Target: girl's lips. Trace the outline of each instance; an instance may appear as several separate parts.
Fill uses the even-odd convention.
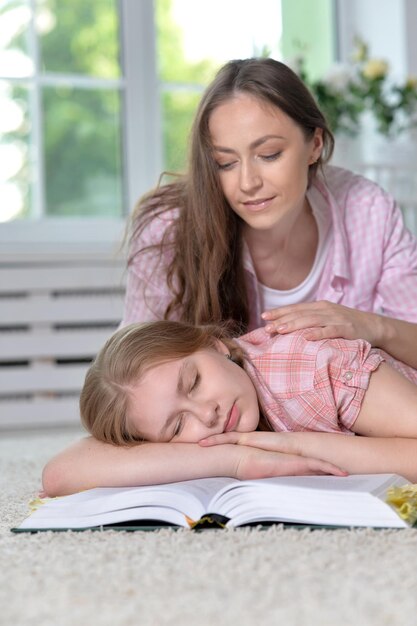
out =
[[[228,432],[232,431],[236,427],[238,420],[240,416],[239,410],[235,402],[232,406],[231,410],[229,412],[227,421],[225,425],[224,432]]]

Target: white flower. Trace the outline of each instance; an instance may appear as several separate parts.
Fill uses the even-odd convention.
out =
[[[349,84],[354,80],[353,69],[350,65],[341,63],[334,63],[329,69],[322,80],[329,85],[333,90],[338,92],[342,92],[347,89]]]

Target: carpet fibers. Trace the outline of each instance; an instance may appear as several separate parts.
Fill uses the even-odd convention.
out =
[[[39,488],[41,468],[48,458],[79,436],[76,432],[3,433],[0,443],[0,626],[160,626],[181,624],[255,626],[281,625],[286,626],[417,626],[417,530],[375,530],[371,529],[309,530],[286,529],[277,525],[266,530],[250,529],[209,531],[196,533],[184,530],[128,533],[119,531],[13,534],[9,530],[27,515],[27,503]]]

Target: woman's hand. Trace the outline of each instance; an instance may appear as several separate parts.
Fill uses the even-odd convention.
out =
[[[381,316],[326,301],[316,301],[318,302],[303,303],[272,309],[263,313],[262,317],[267,323],[265,330],[270,333],[277,333],[284,334],[303,329],[309,329],[305,336],[310,340],[316,340],[333,338],[358,339],[364,339],[374,346],[381,346],[383,328],[383,320]]]

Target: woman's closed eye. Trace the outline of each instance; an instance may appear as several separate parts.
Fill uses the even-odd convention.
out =
[[[225,163],[220,163],[216,162],[217,168],[220,170],[227,170],[232,168],[237,162],[238,161],[233,161]]]
[[[278,159],[279,159],[282,154],[282,151],[278,151],[271,154],[262,154],[257,157],[267,162],[272,162]],[[217,165],[218,169],[223,171],[232,169],[234,165],[236,165],[237,161],[236,160],[224,163],[217,163]]]
[[[279,151],[272,154],[263,155],[259,155],[259,157],[263,160],[268,162],[277,160],[281,155],[283,151]]]

